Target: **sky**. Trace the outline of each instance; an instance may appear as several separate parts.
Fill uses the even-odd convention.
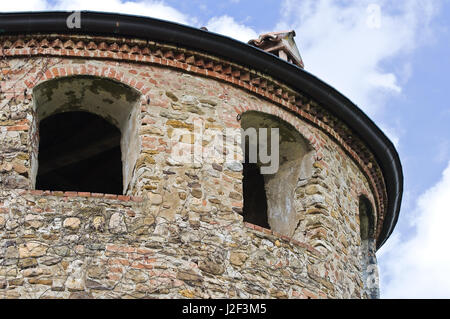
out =
[[[450,0],[404,0],[398,1],[378,0],[230,0],[216,1],[196,0],[186,1],[164,0],[159,1],[147,0],[133,1],[111,0],[15,0],[2,2],[0,11],[85,10],[116,12],[155,17],[196,27],[206,26],[210,31],[226,35],[245,42],[265,32],[287,30],[295,30],[297,43],[307,70],[340,91],[357,105],[380,127],[396,146],[403,166],[404,184],[403,200],[398,223],[392,235],[377,253],[380,270],[381,298],[450,298],[450,259],[448,229],[450,222],[450,123],[450,108],[448,102],[450,63]]]

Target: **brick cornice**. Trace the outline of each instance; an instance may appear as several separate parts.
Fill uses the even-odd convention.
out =
[[[386,213],[387,199],[386,187],[382,172],[372,152],[365,146],[364,142],[341,121],[324,107],[303,93],[292,89],[275,79],[256,70],[252,70],[233,62],[201,52],[166,44],[143,40],[135,40],[123,38],[81,36],[77,35],[34,35],[32,36],[6,36],[0,37],[0,57],[24,57],[41,56],[72,57],[88,59],[105,59],[147,64],[153,64],[170,67],[223,81],[234,85],[249,91],[273,102],[318,128],[335,140],[356,163],[364,173],[368,180],[374,195],[378,214],[377,229],[377,238],[382,229],[384,217]],[[29,80],[27,84],[30,88],[36,86],[40,81],[62,76],[82,74],[110,77],[134,87],[145,96],[149,90],[143,84],[119,74],[112,75],[109,69],[100,73],[96,70],[77,68],[63,71],[56,67],[57,71],[50,68],[38,78]]]

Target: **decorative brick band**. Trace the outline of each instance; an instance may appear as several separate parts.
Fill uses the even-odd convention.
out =
[[[117,60],[145,64],[153,64],[170,67],[227,82],[254,93],[277,104],[319,128],[336,141],[351,156],[367,177],[374,195],[378,214],[377,236],[381,233],[387,202],[387,196],[384,178],[381,170],[374,156],[357,136],[341,121],[330,113],[311,98],[284,85],[278,81],[255,70],[251,70],[240,65],[206,54],[171,45],[142,40],[122,39],[73,35],[42,35],[30,37],[18,36],[0,37],[0,57],[35,56],[46,56]],[[90,75],[106,77],[122,82],[136,89],[145,96],[151,90],[142,83],[108,67],[99,68],[82,66],[64,68],[55,66],[38,72],[36,77],[23,80],[29,89],[43,81],[59,77],[73,75]],[[14,96],[23,96],[24,92],[2,92]]]

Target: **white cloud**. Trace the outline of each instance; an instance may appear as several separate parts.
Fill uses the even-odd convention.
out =
[[[2,3],[1,10],[5,12],[10,11],[29,11],[52,10],[61,10],[65,11],[80,10],[86,10],[108,12],[115,12],[119,13],[153,17],[160,19],[172,21],[184,24],[196,24],[197,20],[164,3],[163,1],[143,0],[135,2],[131,1],[113,0],[57,0],[53,2],[42,0],[18,0]]]
[[[450,141],[446,139],[445,140],[441,140],[441,141],[437,143],[436,148],[437,146],[437,150],[436,155],[434,159],[434,162],[441,163],[445,162],[450,156]]]
[[[344,1],[330,0],[284,0],[282,8],[282,17],[276,28],[278,30],[294,29],[297,35],[296,39],[307,70],[325,81],[347,96],[366,112],[372,119],[382,118],[387,111],[388,99],[402,94],[402,88],[414,72],[413,64],[409,58],[416,48],[433,40],[431,22],[438,9],[439,1],[406,0],[402,1],[372,0],[361,1],[351,0]],[[450,298],[450,278],[447,274],[450,267],[450,256],[447,245],[447,226],[450,222],[450,162],[440,182],[420,197],[417,202],[403,207],[402,218],[408,218],[413,234],[397,229],[378,253],[381,270],[381,292],[383,298],[426,298],[439,297]],[[390,118],[390,124],[380,121],[376,122],[398,148],[400,137],[406,133],[399,120]],[[447,145],[443,144],[437,158],[442,160],[446,153]],[[405,208],[416,207],[406,214]],[[386,63],[396,61],[395,65]]]
[[[126,14],[130,14],[153,17],[160,19],[172,21],[185,24],[195,24],[196,20],[172,7],[167,5],[162,1],[137,1],[137,2],[117,0],[57,0],[53,8],[63,10],[84,10],[99,11],[116,12]]]
[[[182,12],[166,4],[162,1],[152,0],[131,1],[117,0],[56,0],[52,2],[44,0],[17,0],[3,3],[1,10],[5,12],[18,11],[32,11],[55,10],[69,11],[78,10],[86,10],[106,12],[113,12],[151,17],[199,27],[199,23],[197,18]],[[225,35],[236,39],[245,42],[251,39],[257,38],[258,34],[251,28],[242,23],[235,21],[233,17],[227,15],[211,17],[206,25],[209,31]]]
[[[387,99],[391,96],[401,94],[402,90],[401,86],[412,71],[406,58],[400,61],[406,66],[397,67],[401,72],[396,72],[383,68],[382,63],[392,58],[405,57],[429,36],[427,27],[436,9],[432,6],[437,2],[423,1],[388,1],[384,0],[348,1],[310,0],[284,0],[282,7],[282,19],[276,29],[294,29],[297,35],[296,40],[302,55],[307,70],[327,82],[348,97],[373,118],[382,113]],[[398,144],[399,137],[389,134]]]
[[[1,5],[0,12],[27,11],[34,11],[47,10],[48,8],[48,4],[46,0],[17,0],[13,1],[3,1]]]
[[[223,16],[211,18],[208,22],[207,25],[208,30],[217,33],[222,34],[234,38],[243,42],[247,42],[248,40],[257,38],[258,35],[252,28],[240,23],[236,22],[233,17],[228,16],[224,14]]]
[[[450,278],[449,274],[450,264],[450,256],[448,248],[448,226],[450,222],[450,162],[444,171],[441,180],[418,198],[415,211],[405,218],[411,218],[415,229],[414,235],[409,239],[402,239],[400,234],[396,233],[379,251],[378,258],[384,260],[380,263],[382,276],[381,285],[381,293],[383,298],[450,298]]]

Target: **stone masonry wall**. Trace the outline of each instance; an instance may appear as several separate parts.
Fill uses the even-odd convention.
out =
[[[255,298],[261,297],[318,298],[363,298],[361,270],[358,200],[362,193],[374,204],[374,199],[365,175],[336,142],[321,130],[305,122],[271,102],[230,84],[165,67],[113,61],[88,59],[36,57],[1,60],[0,132],[0,296],[11,298],[68,297],[118,298],[129,297],[178,297],[197,298],[220,297]],[[51,71],[34,84],[53,78],[75,74],[91,74],[115,78],[116,73],[133,80],[126,82],[142,92],[139,122],[140,148],[128,196],[117,197],[98,194],[31,191],[33,180],[32,141],[38,137],[31,128],[36,123],[33,111],[32,87],[27,87],[27,79],[35,79],[42,69]],[[226,128],[241,128],[238,115],[250,110],[275,115],[294,126],[310,144],[314,151],[310,177],[299,181],[294,193],[298,224],[292,238],[242,222],[242,166],[238,160],[226,163],[216,149],[216,136]],[[197,135],[193,134],[201,123],[203,153],[209,156],[190,164],[180,163],[172,156],[174,148],[191,148]],[[228,145],[230,149],[240,150],[240,145]]]

